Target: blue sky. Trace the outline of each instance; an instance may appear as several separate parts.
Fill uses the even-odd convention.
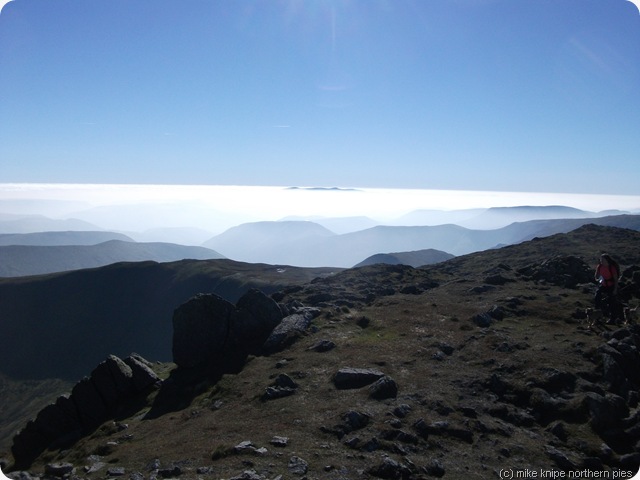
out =
[[[635,195],[640,193],[640,12],[627,0],[192,0],[181,2],[158,0],[13,0],[0,12],[0,182],[280,185],[598,193]]]

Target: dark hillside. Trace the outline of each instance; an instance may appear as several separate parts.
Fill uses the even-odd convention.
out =
[[[131,241],[111,240],[93,245],[75,245],[41,246],[22,245],[0,246],[0,277],[13,277],[35,275],[99,267],[119,262],[131,262],[146,261],[167,262],[185,259],[216,259],[224,257],[214,250],[195,246],[186,246],[161,242],[139,243]]]
[[[4,343],[0,354],[0,372],[16,378],[51,378],[78,379],[108,354],[125,355],[135,351],[151,360],[171,360],[171,317],[175,308],[198,292],[216,293],[234,302],[248,289],[256,286],[269,294],[287,285],[305,282],[319,275],[328,274],[328,269],[308,269],[239,263],[227,260],[185,261],[161,264],[156,262],[120,263],[104,267],[36,277],[0,279],[0,337]]]
[[[453,273],[459,273],[471,270],[482,270],[483,266],[503,262],[514,268],[520,268],[542,258],[550,258],[560,255],[570,255],[579,257],[595,269],[599,258],[602,253],[609,253],[620,262],[622,266],[636,265],[640,264],[640,234],[634,221],[634,228],[630,229],[591,224],[581,226],[567,234],[559,233],[544,238],[538,237],[524,243],[457,257],[436,268]]]
[[[39,475],[53,464],[64,463],[91,478],[112,478],[115,474],[132,478],[240,479],[261,480],[287,478],[428,480],[432,479],[543,478],[542,472],[555,472],[555,478],[587,478],[615,478],[632,478],[640,466],[640,332],[637,318],[626,325],[600,323],[588,329],[584,311],[594,303],[593,261],[605,250],[621,261],[625,274],[622,285],[629,305],[639,304],[640,233],[632,230],[587,225],[575,231],[464,256],[421,268],[381,264],[344,270],[276,291],[272,296],[284,310],[306,308],[316,313],[308,328],[294,332],[275,354],[249,356],[241,371],[210,379],[188,366],[169,363],[152,365],[163,381],[141,399],[123,405],[114,416],[71,444],[46,449],[28,468]]]
[[[454,257],[452,255],[442,251],[430,249],[407,252],[384,253],[373,255],[358,263],[355,267],[359,267],[378,263],[391,264],[402,264],[414,267],[419,267],[445,261]]]

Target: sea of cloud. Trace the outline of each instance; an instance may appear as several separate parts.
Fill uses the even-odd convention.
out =
[[[494,207],[563,205],[593,212],[616,210],[634,213],[640,212],[640,196],[562,193],[474,191],[364,188],[206,185],[121,185],[99,184],[0,184],[0,215],[42,215],[56,219],[77,218],[94,223],[102,228],[124,231],[139,231],[156,228],[195,227],[217,233],[240,223],[256,221],[273,221],[285,218],[306,219],[340,217],[368,217],[380,223],[389,222],[416,210],[439,210],[446,211]]]

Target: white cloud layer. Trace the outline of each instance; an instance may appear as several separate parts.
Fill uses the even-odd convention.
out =
[[[366,216],[381,222],[391,221],[415,210],[451,210],[494,207],[563,205],[594,212],[615,209],[634,212],[640,212],[640,196],[583,194],[400,189],[372,189],[292,188],[277,186],[153,185],[32,184],[0,184],[0,214],[39,214],[57,218],[80,218],[94,222],[104,228],[139,231],[151,228],[192,226],[214,231],[220,231],[243,222],[279,220],[286,217],[312,218],[317,217],[343,217]]]

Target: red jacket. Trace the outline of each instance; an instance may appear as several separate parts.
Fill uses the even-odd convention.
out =
[[[596,275],[602,277],[602,286],[606,287],[610,287],[615,286],[617,281],[618,275],[618,271],[613,265],[609,265],[599,264],[596,270]]]

